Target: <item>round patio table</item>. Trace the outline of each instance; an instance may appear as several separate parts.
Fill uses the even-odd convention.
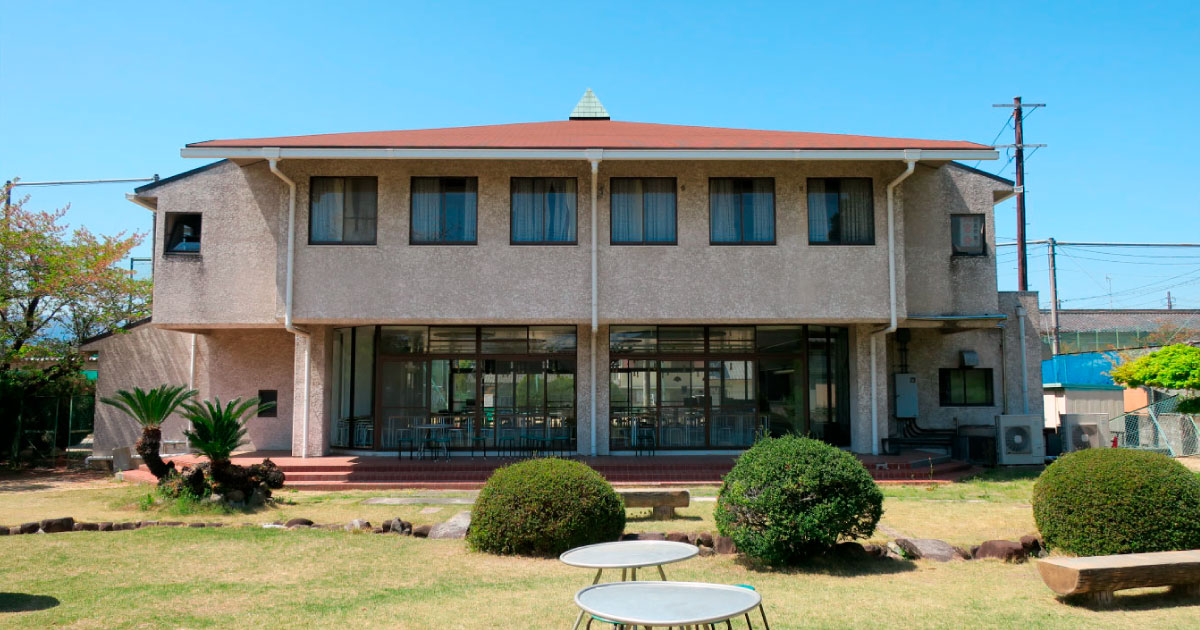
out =
[[[577,628],[583,613],[611,622],[632,626],[663,627],[674,627],[709,624],[728,620],[746,613],[761,604],[761,597],[756,591],[737,586],[691,582],[654,582],[618,582],[587,586],[576,593],[575,601],[581,610],[581,616],[576,621]]]
[[[627,569],[631,570],[631,579],[637,580],[637,568],[656,567],[662,580],[667,580],[661,565],[689,559],[698,555],[699,548],[695,545],[680,542],[664,541],[619,541],[589,545],[572,549],[561,554],[559,558],[563,563],[572,566],[598,569],[592,584],[598,583],[604,569],[622,569],[622,581],[624,581]]]

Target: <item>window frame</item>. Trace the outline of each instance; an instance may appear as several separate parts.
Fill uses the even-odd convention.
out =
[[[201,256],[203,245],[203,213],[197,212],[167,212],[164,216],[164,231],[163,256],[187,256],[196,257]],[[196,239],[197,247],[196,251],[178,251],[170,248],[174,229],[178,222],[193,217],[198,221]]]
[[[875,224],[876,215],[874,177],[808,177],[805,181],[805,201],[808,245],[816,247],[834,246],[841,247],[873,247],[877,244]],[[871,190],[870,194],[871,206],[871,237],[870,242],[846,242],[842,240],[836,241],[829,240],[825,241],[813,241],[812,234],[812,222],[813,210],[812,205],[809,201],[811,193],[811,181],[818,180],[848,180],[852,179],[867,180],[870,184]],[[838,213],[842,211],[839,203]]]
[[[969,368],[939,368],[939,407],[995,407],[995,376],[993,368],[971,367]],[[953,392],[947,392],[950,388],[944,384],[953,372],[974,373],[985,373],[984,382],[986,386],[987,401],[982,403],[971,403],[965,402],[966,396],[966,382],[964,376],[962,395],[963,402],[954,402]]]
[[[578,246],[580,193],[578,178],[574,177],[539,176],[510,176],[510,212],[509,216],[510,230],[510,246]],[[538,241],[515,241],[515,208],[514,197],[516,193],[515,188],[517,180],[536,180],[538,179],[548,179],[570,180],[575,183],[575,205],[574,209],[575,217],[573,238],[569,241],[542,240]],[[543,236],[545,235],[545,205],[543,196],[542,212]]]
[[[981,213],[954,213],[950,215],[951,222],[950,226],[951,238],[951,255],[957,257],[986,257],[988,254],[988,250],[986,238],[986,215]],[[958,245],[954,242],[959,231],[955,229],[955,221],[964,217],[978,218],[980,222],[980,248],[978,252],[962,252],[958,251]]]
[[[709,222],[709,246],[775,246],[778,241],[778,206],[776,178],[772,177],[708,177]],[[739,194],[738,220],[739,232],[743,237],[737,241],[713,241],[713,201],[712,182],[716,180],[751,181],[760,179],[771,180],[772,208],[772,239],[768,241],[746,241],[742,230],[744,207],[741,203]]]
[[[408,242],[410,246],[473,246],[478,245],[479,233],[479,185],[477,176],[414,176],[410,177],[409,186],[409,238]],[[442,200],[440,207],[443,227],[445,222],[445,205],[444,200],[446,193],[441,187],[443,181],[452,179],[473,180],[475,184],[475,205],[474,209],[475,217],[475,239],[471,241],[419,241],[415,239],[415,187],[414,183],[416,179],[434,179],[439,180],[439,194]]]
[[[378,242],[379,220],[379,184],[377,176],[348,175],[314,175],[309,178],[308,242],[309,246],[376,246]],[[314,192],[313,180],[321,178],[332,179],[371,179],[375,181],[375,216],[373,236],[370,242],[362,241],[319,241],[313,239],[313,220]],[[345,210],[345,200],[343,196],[343,217]]]
[[[678,200],[679,194],[678,179],[674,177],[648,177],[631,176],[627,177],[610,177],[608,184],[609,210],[610,246],[677,246],[679,239],[678,226],[679,204]],[[639,241],[616,241],[614,232],[613,209],[613,180],[649,180],[651,179],[671,180],[672,184],[672,192],[675,198],[673,224],[674,239],[670,241],[647,241],[644,237],[646,233],[646,224],[645,203],[643,199],[642,229],[643,239]],[[643,198],[646,193],[643,186]]]

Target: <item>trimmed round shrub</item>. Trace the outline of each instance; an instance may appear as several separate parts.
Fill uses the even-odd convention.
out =
[[[552,556],[578,546],[615,540],[622,534],[625,524],[625,508],[622,499],[599,473],[582,463],[560,459],[549,458],[523,461],[496,470],[485,484],[475,502],[466,539],[472,549],[493,553],[544,556]]]
[[[741,551],[769,565],[789,564],[830,549],[841,539],[867,538],[872,534],[882,514],[883,495],[864,466],[852,455],[821,441],[797,436],[762,439],[739,457],[732,470],[726,475],[718,498],[715,517],[719,532],[730,537]]]
[[[1167,551],[1200,548],[1200,479],[1181,464],[1162,454],[1128,449],[1096,448],[1066,454],[1046,469],[1035,483],[1032,502],[1036,524],[1046,544],[1050,548],[1081,556]]]

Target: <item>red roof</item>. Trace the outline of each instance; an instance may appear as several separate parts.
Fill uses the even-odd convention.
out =
[[[187,147],[367,148],[554,149],[671,149],[822,150],[957,149],[978,150],[992,147],[970,142],[879,137],[820,133],[737,129],[597,120],[575,120],[433,129],[345,133],[265,138],[214,140],[191,144]]]

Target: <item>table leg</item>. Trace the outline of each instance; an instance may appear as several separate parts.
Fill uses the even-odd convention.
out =
[[[627,572],[627,568],[622,568],[622,575],[621,580],[622,582],[626,581]]]
[[[597,584],[601,576],[603,569],[601,568],[602,569],[598,569],[597,573],[593,581],[593,585]]]
[[[584,615],[584,611],[581,609],[573,625],[572,630],[577,630]]]
[[[637,581],[637,567],[633,567],[631,570],[631,580],[633,581]]]
[[[657,565],[656,567],[659,573],[661,578],[663,581],[667,581],[664,570],[663,571],[662,565]]]

